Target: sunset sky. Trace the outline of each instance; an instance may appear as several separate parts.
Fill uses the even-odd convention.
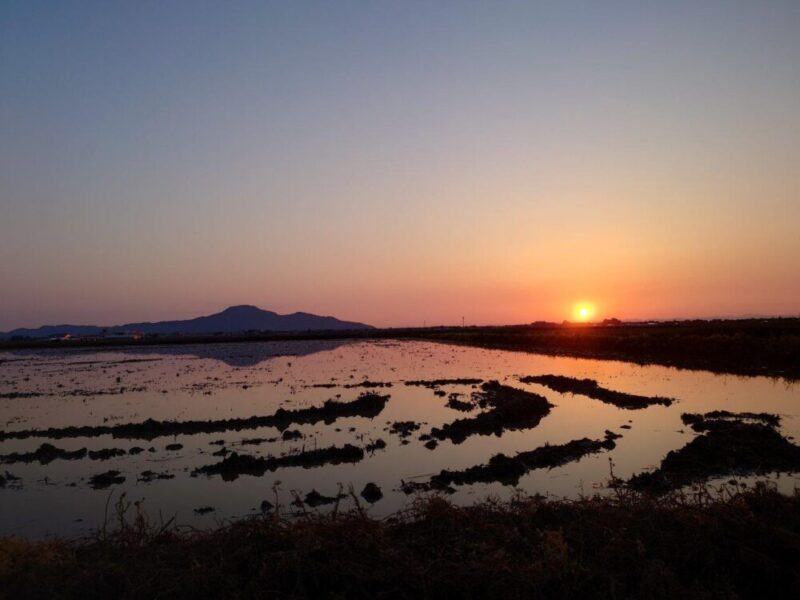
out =
[[[597,318],[660,318],[755,314],[800,314],[800,2],[300,2],[23,2],[0,3],[0,330],[51,323],[113,323],[193,317],[245,302],[280,312],[306,311],[387,326],[451,323],[504,323],[572,319],[577,302],[590,303]]]

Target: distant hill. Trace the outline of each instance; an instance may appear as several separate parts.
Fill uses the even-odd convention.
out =
[[[301,312],[283,315],[248,305],[241,305],[228,308],[216,314],[185,320],[154,322],[131,323],[107,327],[74,325],[48,325],[37,328],[21,328],[0,334],[2,338],[19,337],[29,337],[42,338],[67,334],[75,336],[98,335],[105,333],[141,332],[147,334],[185,334],[238,333],[248,331],[311,331],[373,329],[371,325],[355,322],[342,321],[331,316],[322,316]]]

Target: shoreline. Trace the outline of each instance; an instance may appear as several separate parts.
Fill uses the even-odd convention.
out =
[[[735,375],[776,377],[792,380],[800,379],[800,318],[771,318],[761,319],[660,322],[652,324],[576,325],[539,324],[498,326],[410,328],[273,333],[268,332],[232,335],[150,336],[137,341],[108,339],[102,340],[0,340],[0,351],[48,349],[98,349],[288,341],[349,340],[357,341],[394,339],[438,342],[484,348],[599,360],[617,360],[643,365],[649,364]]]

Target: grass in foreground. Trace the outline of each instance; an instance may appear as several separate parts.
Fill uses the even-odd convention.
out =
[[[796,597],[800,587],[800,494],[784,497],[761,483],[754,489],[727,487],[713,493],[701,487],[691,496],[675,494],[659,498],[623,492],[612,498],[589,498],[571,502],[524,497],[510,503],[489,502],[461,509],[439,497],[419,498],[410,510],[383,520],[372,519],[359,510],[285,520],[270,514],[233,523],[210,532],[151,527],[141,512],[129,521],[121,504],[119,527],[112,533],[102,531],[93,540],[32,542],[10,537],[0,541],[0,596],[5,598],[70,597],[169,597],[382,598],[591,597],[701,598]]]

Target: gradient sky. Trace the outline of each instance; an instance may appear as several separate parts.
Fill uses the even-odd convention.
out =
[[[800,312],[800,2],[324,2],[5,2],[0,5],[0,330],[46,323],[111,323],[191,317],[245,302],[281,312],[302,310],[385,325],[522,322],[571,318],[575,301],[592,301],[599,317],[655,318]]]

